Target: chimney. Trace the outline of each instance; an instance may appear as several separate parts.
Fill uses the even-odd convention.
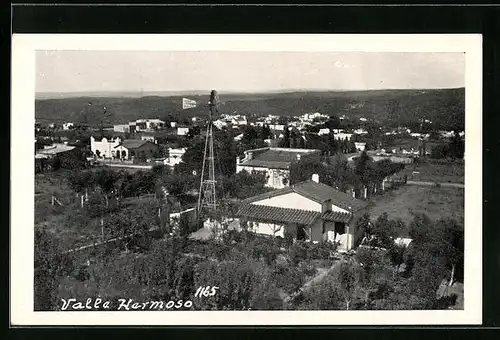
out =
[[[317,174],[313,174],[312,177],[312,181],[315,181],[313,182],[319,183],[319,175]]]
[[[253,152],[248,152],[247,155],[248,160],[252,160],[253,158]]]

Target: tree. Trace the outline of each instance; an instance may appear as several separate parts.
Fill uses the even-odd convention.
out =
[[[449,146],[449,154],[453,159],[458,158],[463,158],[464,154],[465,146],[465,144],[458,132],[459,131],[455,131],[454,135],[451,140]]]
[[[358,293],[361,274],[361,269],[358,264],[354,261],[342,261],[334,268],[333,273],[333,279],[336,283],[339,296],[344,300],[345,304],[345,309],[350,310],[352,303],[356,298]]]
[[[328,175],[326,168],[322,163],[314,159],[304,158],[297,162],[293,162],[290,169],[290,185],[291,185],[307,180],[311,179],[313,174],[318,174],[321,179],[325,179]]]
[[[460,264],[463,268],[464,250],[464,229],[462,224],[458,224],[456,221],[449,219],[445,219],[437,222],[438,226],[438,235],[439,239],[437,241],[443,252],[443,255],[446,260],[446,264],[450,270],[449,286],[453,284],[455,280],[456,268]]]
[[[346,157],[342,154],[336,154],[334,157],[330,158],[330,163],[327,169],[329,174],[326,178],[330,178],[330,182],[328,184],[337,189],[344,192],[347,190],[348,186],[353,184],[354,180],[354,175],[353,170],[350,165]]]
[[[341,126],[341,121],[338,116],[334,115],[331,115],[327,121],[325,123],[325,128],[329,128],[331,130],[335,129],[339,129]]]
[[[367,155],[366,151],[363,151],[358,158],[355,159],[354,170],[354,172],[361,184],[366,185],[369,183],[370,175],[369,177],[370,172],[370,168],[371,158]]]
[[[288,125],[285,125],[284,128],[283,137],[279,143],[279,147],[284,148],[290,148],[291,142],[291,134]]]

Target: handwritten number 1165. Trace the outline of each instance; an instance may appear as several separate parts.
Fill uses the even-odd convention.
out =
[[[217,291],[219,288],[220,287],[212,286],[204,286],[206,287],[201,286],[196,290],[195,295],[195,297],[204,297],[215,296]]]

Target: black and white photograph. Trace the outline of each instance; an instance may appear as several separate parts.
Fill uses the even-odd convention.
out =
[[[389,311],[397,324],[481,322],[481,53],[479,36],[432,37],[324,36],[230,36],[84,37],[20,35],[13,43],[13,53],[28,53],[23,60],[13,61],[13,129],[24,132],[13,141],[13,181],[20,185],[13,202],[12,261],[20,261],[12,282],[20,297],[17,307],[52,323],[118,322],[191,323],[237,324],[299,322],[307,324],[391,324],[387,317],[376,313]],[[206,312],[201,320],[189,312]]]

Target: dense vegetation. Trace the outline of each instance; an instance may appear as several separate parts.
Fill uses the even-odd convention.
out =
[[[359,248],[354,256],[334,257],[335,244],[316,245],[304,242],[280,242],[274,238],[262,238],[243,230],[239,232],[222,229],[222,238],[213,237],[205,242],[190,241],[179,232],[158,239],[142,234],[140,239],[128,239],[107,247],[97,247],[84,254],[63,254],[53,235],[37,228],[35,236],[35,310],[61,310],[61,299],[75,298],[84,302],[89,295],[113,301],[112,310],[118,307],[116,300],[125,296],[136,301],[181,299],[193,301],[193,310],[352,309],[356,310],[379,309],[444,309],[453,304],[456,296],[439,296],[435,293],[445,279],[450,284],[456,280],[462,280],[463,258],[463,227],[451,220],[431,221],[423,215],[417,215],[410,226],[413,241],[409,247],[397,246],[391,239],[397,232],[400,222],[390,220],[384,215],[371,224],[368,217],[360,222],[369,241],[366,246]],[[116,222],[117,228],[134,226],[141,227],[140,219],[124,214]],[[203,299],[194,296],[197,287],[216,286],[218,290],[215,296]],[[326,275],[322,278],[311,281],[321,268]]]

